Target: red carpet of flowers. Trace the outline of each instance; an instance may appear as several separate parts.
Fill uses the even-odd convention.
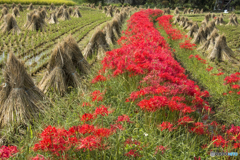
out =
[[[230,144],[235,148],[239,148],[240,144],[240,127],[232,126],[229,130],[215,122],[208,124],[203,122],[208,118],[209,113],[214,113],[204,98],[209,96],[208,91],[202,91],[197,84],[188,78],[183,67],[174,59],[169,47],[164,38],[155,27],[153,22],[155,17],[159,17],[157,20],[172,40],[181,39],[184,37],[177,29],[173,29],[170,23],[172,16],[160,16],[163,12],[160,10],[147,9],[133,14],[128,22],[128,28],[118,42],[122,47],[108,52],[102,62],[103,66],[101,73],[111,69],[113,78],[116,76],[126,74],[130,77],[139,76],[143,76],[142,80],[138,82],[140,84],[139,89],[131,93],[125,103],[133,102],[142,110],[148,112],[155,112],[161,110],[167,110],[176,116],[171,121],[164,121],[157,126],[161,131],[166,130],[171,132],[182,126],[186,127],[190,133],[201,135],[210,135],[214,133],[220,133],[217,135],[213,135],[211,140],[215,147],[225,147]],[[97,118],[101,118],[115,112],[108,107],[102,105],[95,108],[94,112],[82,114],[79,119],[85,124],[77,126],[73,126],[67,130],[63,128],[59,128],[52,126],[46,127],[40,135],[39,140],[34,146],[34,151],[38,151],[47,152],[53,155],[68,158],[67,154],[70,150],[75,152],[91,150],[105,150],[110,149],[107,142],[109,136],[116,134],[118,130],[123,130],[122,122],[133,123],[127,115],[123,115],[116,117],[116,121],[107,128],[100,126],[96,126],[84,123],[93,120]],[[17,152],[17,148],[13,147],[1,147],[1,158],[10,156]],[[239,85],[234,85],[237,78],[239,81],[239,73],[226,78],[226,82],[232,84],[233,89],[239,89]],[[91,95],[92,101],[102,101],[105,95],[99,91],[94,91]],[[131,146],[134,144],[138,150],[141,150],[140,143],[135,140],[127,139],[125,143]],[[125,156],[142,157],[135,149],[131,149]],[[107,80],[104,76],[99,75],[92,80],[92,83],[103,82]],[[164,153],[170,146],[156,146],[156,153]],[[195,45],[189,45],[187,41],[181,47],[192,50]],[[91,104],[84,102],[82,106],[91,106]],[[34,159],[44,159],[39,154]],[[200,122],[196,119],[200,117],[204,117]],[[219,134],[224,132],[228,136],[223,136]],[[222,129],[221,132],[217,132],[218,127]]]

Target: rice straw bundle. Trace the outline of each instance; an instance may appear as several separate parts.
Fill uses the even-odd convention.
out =
[[[228,61],[232,63],[239,64],[239,62],[235,59],[235,55],[233,51],[227,46],[226,37],[223,35],[221,35],[217,40],[214,47],[212,51],[209,55],[208,58],[212,61],[216,60],[219,61]]]
[[[55,14],[56,13],[51,13],[50,16],[50,18],[48,22],[50,24],[54,24],[59,23]]]
[[[70,35],[66,37],[63,42],[63,52],[68,55],[71,60],[72,60],[74,67],[80,71],[80,73],[86,74],[89,73],[90,69],[90,65],[89,64],[83,56],[81,51],[78,46],[77,42],[75,40],[72,36],[73,35]]]
[[[188,33],[187,34],[188,37],[193,37],[194,36],[194,32],[195,34],[198,30],[197,24],[195,22],[191,27]]]
[[[190,14],[191,9],[190,8],[187,10],[187,14]]]
[[[213,19],[215,18],[215,14],[213,12],[211,16]]]
[[[64,7],[62,6],[57,10],[56,14],[57,18],[59,18],[63,16]]]
[[[193,21],[188,21],[184,24],[186,25],[182,28],[185,30],[188,30],[192,27],[193,23]]]
[[[76,8],[73,14],[73,17],[80,18],[78,17],[82,17],[82,14],[81,16],[80,12],[78,8]]]
[[[237,18],[237,16],[233,17],[233,19],[234,23],[238,25],[239,24]]]
[[[14,3],[13,2],[11,7],[12,9],[16,7],[16,4]]]
[[[108,47],[109,49],[107,42],[106,42],[104,33],[98,28],[97,29],[93,35],[92,36],[89,43],[88,44],[84,50],[84,54],[83,54],[85,58],[92,57],[92,55],[94,52],[94,50],[97,50],[98,51],[97,56],[98,59],[102,59],[104,56],[106,51],[108,51]]]
[[[100,10],[102,10],[102,6],[100,2],[98,8]]]
[[[8,6],[5,2],[2,6],[2,8],[6,8],[8,11]]]
[[[107,7],[104,7],[103,12],[104,13],[106,14],[107,12]]]
[[[223,21],[223,17],[221,16],[220,15],[219,20],[220,25],[224,25],[226,23]]]
[[[69,15],[67,10],[65,9],[64,9],[61,19],[65,21],[66,20],[70,20],[71,19]]]
[[[208,50],[208,52],[213,49],[214,46],[217,38],[219,35],[216,29],[214,29],[214,30],[209,37],[208,37],[206,42],[196,50],[200,50],[204,52]]]
[[[186,7],[183,11],[183,14],[187,14],[187,9]]]
[[[30,6],[26,9],[29,10],[33,10],[34,8],[33,9],[33,4],[32,3],[28,5]]]
[[[200,14],[203,14],[203,9],[201,9]]]
[[[110,7],[107,11],[106,15],[108,16],[106,17],[113,17],[112,9]]]
[[[46,23],[45,22],[43,18],[42,20],[40,13],[38,12],[36,13],[34,13],[31,18],[31,22],[27,27],[27,29],[34,31],[40,31],[38,30],[42,31],[45,31],[45,27]]]
[[[209,15],[205,15],[205,17],[203,21],[201,22],[205,22],[207,25],[209,21]]]
[[[49,8],[50,11],[54,11],[55,10],[55,6],[52,2]]]
[[[185,17],[181,17],[178,23],[180,25],[182,25],[182,23],[185,23]]]
[[[62,96],[68,91],[68,87],[80,88],[81,87],[80,76],[76,70],[72,61],[66,53],[64,53],[64,47],[65,47],[63,43],[60,43],[56,45],[56,46],[53,50],[47,67],[47,71],[38,85],[41,90],[45,93],[53,88],[55,92],[56,92]]]
[[[3,88],[0,92],[0,110],[1,108],[0,117],[0,122],[1,126],[9,126],[12,124],[16,124],[18,125],[23,124],[27,125],[33,120],[38,118],[40,113],[44,113],[46,107],[43,102],[44,98],[44,94],[36,87],[33,81],[26,71],[23,64],[17,60],[17,58],[11,53],[10,53],[7,61],[5,70],[4,75],[4,80],[5,84]]]
[[[19,3],[17,7],[18,7],[19,11],[22,12],[23,10],[23,8],[21,4]]]
[[[8,10],[5,6],[2,10],[2,14],[0,19],[1,19],[6,15],[8,14]]]
[[[195,9],[194,7],[193,12],[192,14],[196,14],[196,7]]]
[[[65,10],[67,8],[66,4],[63,4],[62,6]]]
[[[196,14],[200,14],[200,10],[198,8],[196,11]]]
[[[194,37],[191,43],[198,44],[198,43],[203,44],[206,40],[205,35],[204,37],[204,32],[202,27],[201,26],[196,34],[194,34]]]
[[[111,26],[108,22],[105,27],[106,35],[106,41],[108,44],[109,45],[113,45],[113,35],[112,24]]]
[[[174,11],[174,14],[179,14],[179,10],[177,6]]]
[[[235,20],[234,22],[232,15],[229,19],[229,23],[225,25],[235,26],[239,25],[235,23]]]
[[[68,8],[68,12],[70,16],[73,15],[73,9],[74,8],[70,7]]]
[[[120,10],[118,9],[116,9],[115,12],[115,14],[120,14]]]
[[[27,21],[24,26],[24,27],[28,27],[31,23],[32,17],[36,12],[35,10],[29,13],[27,13]]]
[[[4,16],[4,21],[2,25],[1,24],[0,28],[3,33],[7,33],[11,31],[12,32],[15,34],[19,34],[21,31],[17,24],[16,20],[13,15],[9,14],[8,14]]]
[[[175,21],[174,19],[173,24],[177,24],[180,20],[180,18],[179,14],[175,17]]]
[[[12,15],[15,17],[20,17],[20,13],[17,7],[15,7],[12,11]]]

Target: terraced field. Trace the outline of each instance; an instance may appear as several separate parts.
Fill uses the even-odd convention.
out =
[[[70,34],[71,34],[79,44],[81,43],[86,44],[82,41],[87,34],[92,30],[103,23],[112,19],[111,17],[106,17],[106,15],[101,11],[84,7],[80,7],[80,12],[83,16],[81,18],[77,18],[71,17],[71,19],[66,21],[62,21],[59,18],[59,24],[47,24],[45,28],[46,32],[41,32],[31,31],[27,30],[24,26],[27,20],[27,13],[30,12],[26,10],[20,13],[20,17],[16,17],[17,23],[21,30],[21,32],[19,35],[11,34],[5,34],[1,33],[0,36],[2,37],[0,43],[0,67],[3,67],[9,52],[13,52],[18,58],[22,59],[26,66],[28,71],[31,75],[35,74],[43,69],[47,64],[50,57],[51,52],[54,46],[63,38]],[[48,16],[52,13],[48,10]],[[82,50],[85,46],[81,46]],[[89,38],[84,40],[86,41],[90,39]]]

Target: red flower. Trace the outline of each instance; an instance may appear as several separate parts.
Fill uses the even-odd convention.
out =
[[[195,121],[193,119],[188,116],[187,116],[180,118],[178,121],[178,125],[186,125],[188,123],[192,123]]]
[[[106,81],[106,78],[105,77],[101,75],[98,75],[90,82],[94,84],[94,83]]]
[[[106,106],[101,105],[95,109],[94,115],[100,115],[104,116],[109,114],[108,108],[104,107]]]
[[[184,49],[182,48],[189,50],[197,49],[195,48],[196,44],[194,44],[190,43],[190,40],[185,40],[185,42],[179,44],[180,46],[180,48]]]
[[[123,116],[118,116],[117,122],[124,122],[125,121],[129,123],[132,123],[130,120],[129,116],[125,115],[121,115]]]
[[[161,129],[161,131],[168,129],[170,131],[174,131],[172,130],[176,129],[176,127],[174,128],[172,124],[169,122],[162,122],[162,124],[157,126]]]
[[[82,107],[87,106],[89,106],[90,108],[91,104],[87,102],[83,102]]]
[[[137,151],[137,150],[131,149],[127,154],[126,152],[125,156],[130,157],[140,157],[141,156]]]
[[[164,153],[168,148],[161,145],[157,146],[156,147],[155,154],[157,154],[160,150],[163,155]]]
[[[84,122],[93,120],[94,119],[94,115],[89,113],[84,113],[86,114],[82,115],[81,120],[82,121]]]
[[[213,136],[212,140],[214,145],[217,147],[221,147],[220,146],[223,148],[227,146],[227,142],[222,136],[218,135],[219,136]]]
[[[103,100],[103,96],[101,96],[105,94],[100,92],[100,91],[97,90],[91,93],[92,101],[102,101]]]

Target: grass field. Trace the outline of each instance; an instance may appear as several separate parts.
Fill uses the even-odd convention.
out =
[[[51,5],[49,4],[54,3],[56,5],[61,5],[65,3],[66,5],[70,5],[71,6],[76,4],[76,3],[70,0],[0,0],[0,4],[5,4],[3,3],[10,4],[14,3],[16,4],[21,3],[22,5],[26,5],[31,3],[35,5]]]

